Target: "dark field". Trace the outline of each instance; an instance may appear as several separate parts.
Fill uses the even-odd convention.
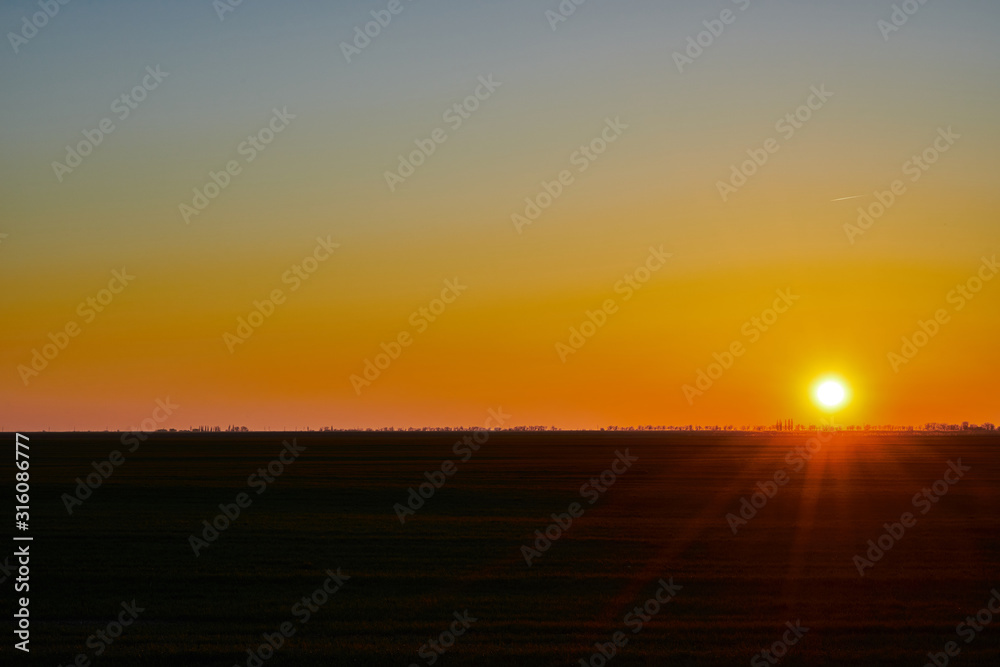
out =
[[[788,621],[810,630],[780,659],[780,665],[923,665],[953,640],[961,651],[950,665],[1000,665],[1000,619],[960,638],[955,626],[984,607],[1000,583],[1000,438],[987,435],[837,435],[798,470],[784,458],[807,440],[806,435],[689,433],[494,433],[403,526],[392,509],[446,460],[457,460],[451,448],[462,433],[439,433],[153,434],[132,454],[116,434],[32,434],[31,439],[31,664],[68,665],[82,652],[96,665],[247,665],[248,651],[290,621],[296,631],[264,665],[428,665],[420,647],[447,630],[457,611],[478,618],[435,665],[579,665],[598,649],[620,630],[628,640],[608,665],[750,665],[756,654],[781,641]],[[116,448],[126,461],[69,517],[61,498]],[[245,491],[252,504],[196,558],[187,539]],[[725,517],[781,469],[790,480],[734,535]],[[575,502],[585,511],[529,568],[520,549]],[[853,560],[907,511],[917,521],[861,578]],[[292,436],[307,449],[260,493],[247,485],[249,475],[274,459]],[[86,642],[132,600],[145,610],[99,657]],[[350,579],[303,624],[292,607],[338,569]],[[591,505],[579,490],[627,449],[637,460]],[[655,594],[662,578],[682,588],[634,634],[624,617]],[[936,501],[911,502],[959,460],[970,469]],[[13,466],[5,464],[4,501],[13,506]]]

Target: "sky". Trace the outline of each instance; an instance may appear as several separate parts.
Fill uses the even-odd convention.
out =
[[[258,429],[483,425],[499,409],[506,423],[593,429],[612,425],[817,423],[824,415],[809,393],[819,379],[836,375],[850,388],[851,400],[834,418],[848,424],[997,423],[1000,309],[996,170],[1000,6],[991,0],[923,4],[881,1],[760,0],[573,2],[479,0],[162,2],[11,0],[0,5],[0,138],[0,323],[0,429],[131,429],[152,418],[160,428],[239,424]]]

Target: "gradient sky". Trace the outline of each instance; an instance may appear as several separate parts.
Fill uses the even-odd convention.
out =
[[[787,417],[818,423],[808,388],[821,375],[836,373],[851,385],[854,400],[837,418],[843,423],[998,422],[1000,279],[991,281],[959,311],[952,292],[998,252],[997,127],[1000,7],[994,0],[928,3],[885,40],[877,22],[890,19],[893,2],[792,0],[712,1],[585,3],[553,30],[546,15],[558,1],[402,0],[403,10],[348,64],[340,46],[389,2],[246,1],[220,19],[210,0],[143,2],[72,0],[15,53],[8,36],[0,48],[2,217],[0,221],[0,427],[7,429],[135,428],[166,398],[179,406],[161,427],[240,424],[255,428],[481,425],[500,406],[513,423],[593,428],[615,424],[763,424]],[[232,159],[243,169],[208,207],[186,225],[178,209]],[[716,184],[773,136],[781,148],[725,203]],[[449,138],[393,193],[384,176],[437,127]],[[232,353],[223,336],[276,288],[288,299]],[[620,308],[582,348],[563,362],[555,346],[612,297]],[[538,219],[518,233],[510,217],[568,168],[574,180]],[[51,166],[108,116],[117,127],[60,183]],[[747,349],[692,405],[682,389],[736,340]],[[350,379],[404,330],[414,341],[359,395]],[[852,243],[844,229],[898,178],[907,188],[887,212]],[[681,73],[673,56],[727,8],[737,18]],[[950,318],[912,360],[894,370],[889,356],[941,308]],[[616,118],[629,127],[581,174],[570,156]],[[319,236],[341,245],[295,292],[281,276],[314,250]],[[646,261],[651,245],[673,255],[628,302],[614,285]],[[409,319],[456,277],[468,289],[421,333]],[[502,85],[456,130],[442,116],[490,75]],[[237,148],[266,125],[277,107],[296,116],[250,164]],[[121,121],[111,105],[157,65],[170,75]],[[961,137],[914,183],[902,168],[949,127]],[[136,278],[91,322],[77,312],[123,267]],[[775,122],[805,103],[814,85],[834,95],[787,140]],[[801,298],[753,343],[743,330],[786,288]],[[81,331],[26,384],[21,369],[70,321]],[[38,4],[19,0],[0,5],[0,29],[17,33]]]

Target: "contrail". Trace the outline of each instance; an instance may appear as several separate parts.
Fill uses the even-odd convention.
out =
[[[830,200],[834,202],[866,197],[870,195],[857,195],[855,196],[844,197],[832,200]]]

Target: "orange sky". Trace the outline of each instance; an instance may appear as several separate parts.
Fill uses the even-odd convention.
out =
[[[794,11],[752,5],[709,49],[681,73],[671,56],[717,12],[695,6],[615,9],[589,4],[553,32],[538,7],[517,1],[501,8],[475,2],[451,12],[415,5],[350,64],[337,46],[366,12],[338,6],[274,18],[275,8],[247,5],[225,20],[168,15],[157,32],[141,14],[86,7],[94,33],[57,21],[0,64],[5,83],[4,215],[0,228],[0,368],[0,428],[9,429],[131,428],[153,414],[159,398],[179,405],[162,427],[240,424],[255,428],[482,425],[490,408],[502,407],[514,423],[594,428],[616,424],[769,424],[782,417],[816,424],[822,415],[808,395],[815,379],[833,372],[852,386],[852,402],[837,417],[841,423],[996,422],[1000,280],[990,280],[997,251],[996,109],[997,8],[976,2],[953,12],[932,6],[887,41],[877,28],[879,7],[804,3]],[[60,182],[52,168],[107,116],[116,128]],[[170,74],[122,120],[111,104],[158,64]],[[196,216],[183,215],[213,180],[225,184]],[[269,315],[237,344],[238,324],[258,307]],[[726,369],[709,366],[735,345],[744,351]],[[912,351],[902,342],[922,329],[935,332]],[[587,321],[602,323],[582,339],[572,333]],[[796,297],[772,314],[779,291]],[[399,161],[422,149],[411,172]],[[107,44],[108,53],[92,54],[94,40]],[[135,276],[112,284],[113,271]]]

